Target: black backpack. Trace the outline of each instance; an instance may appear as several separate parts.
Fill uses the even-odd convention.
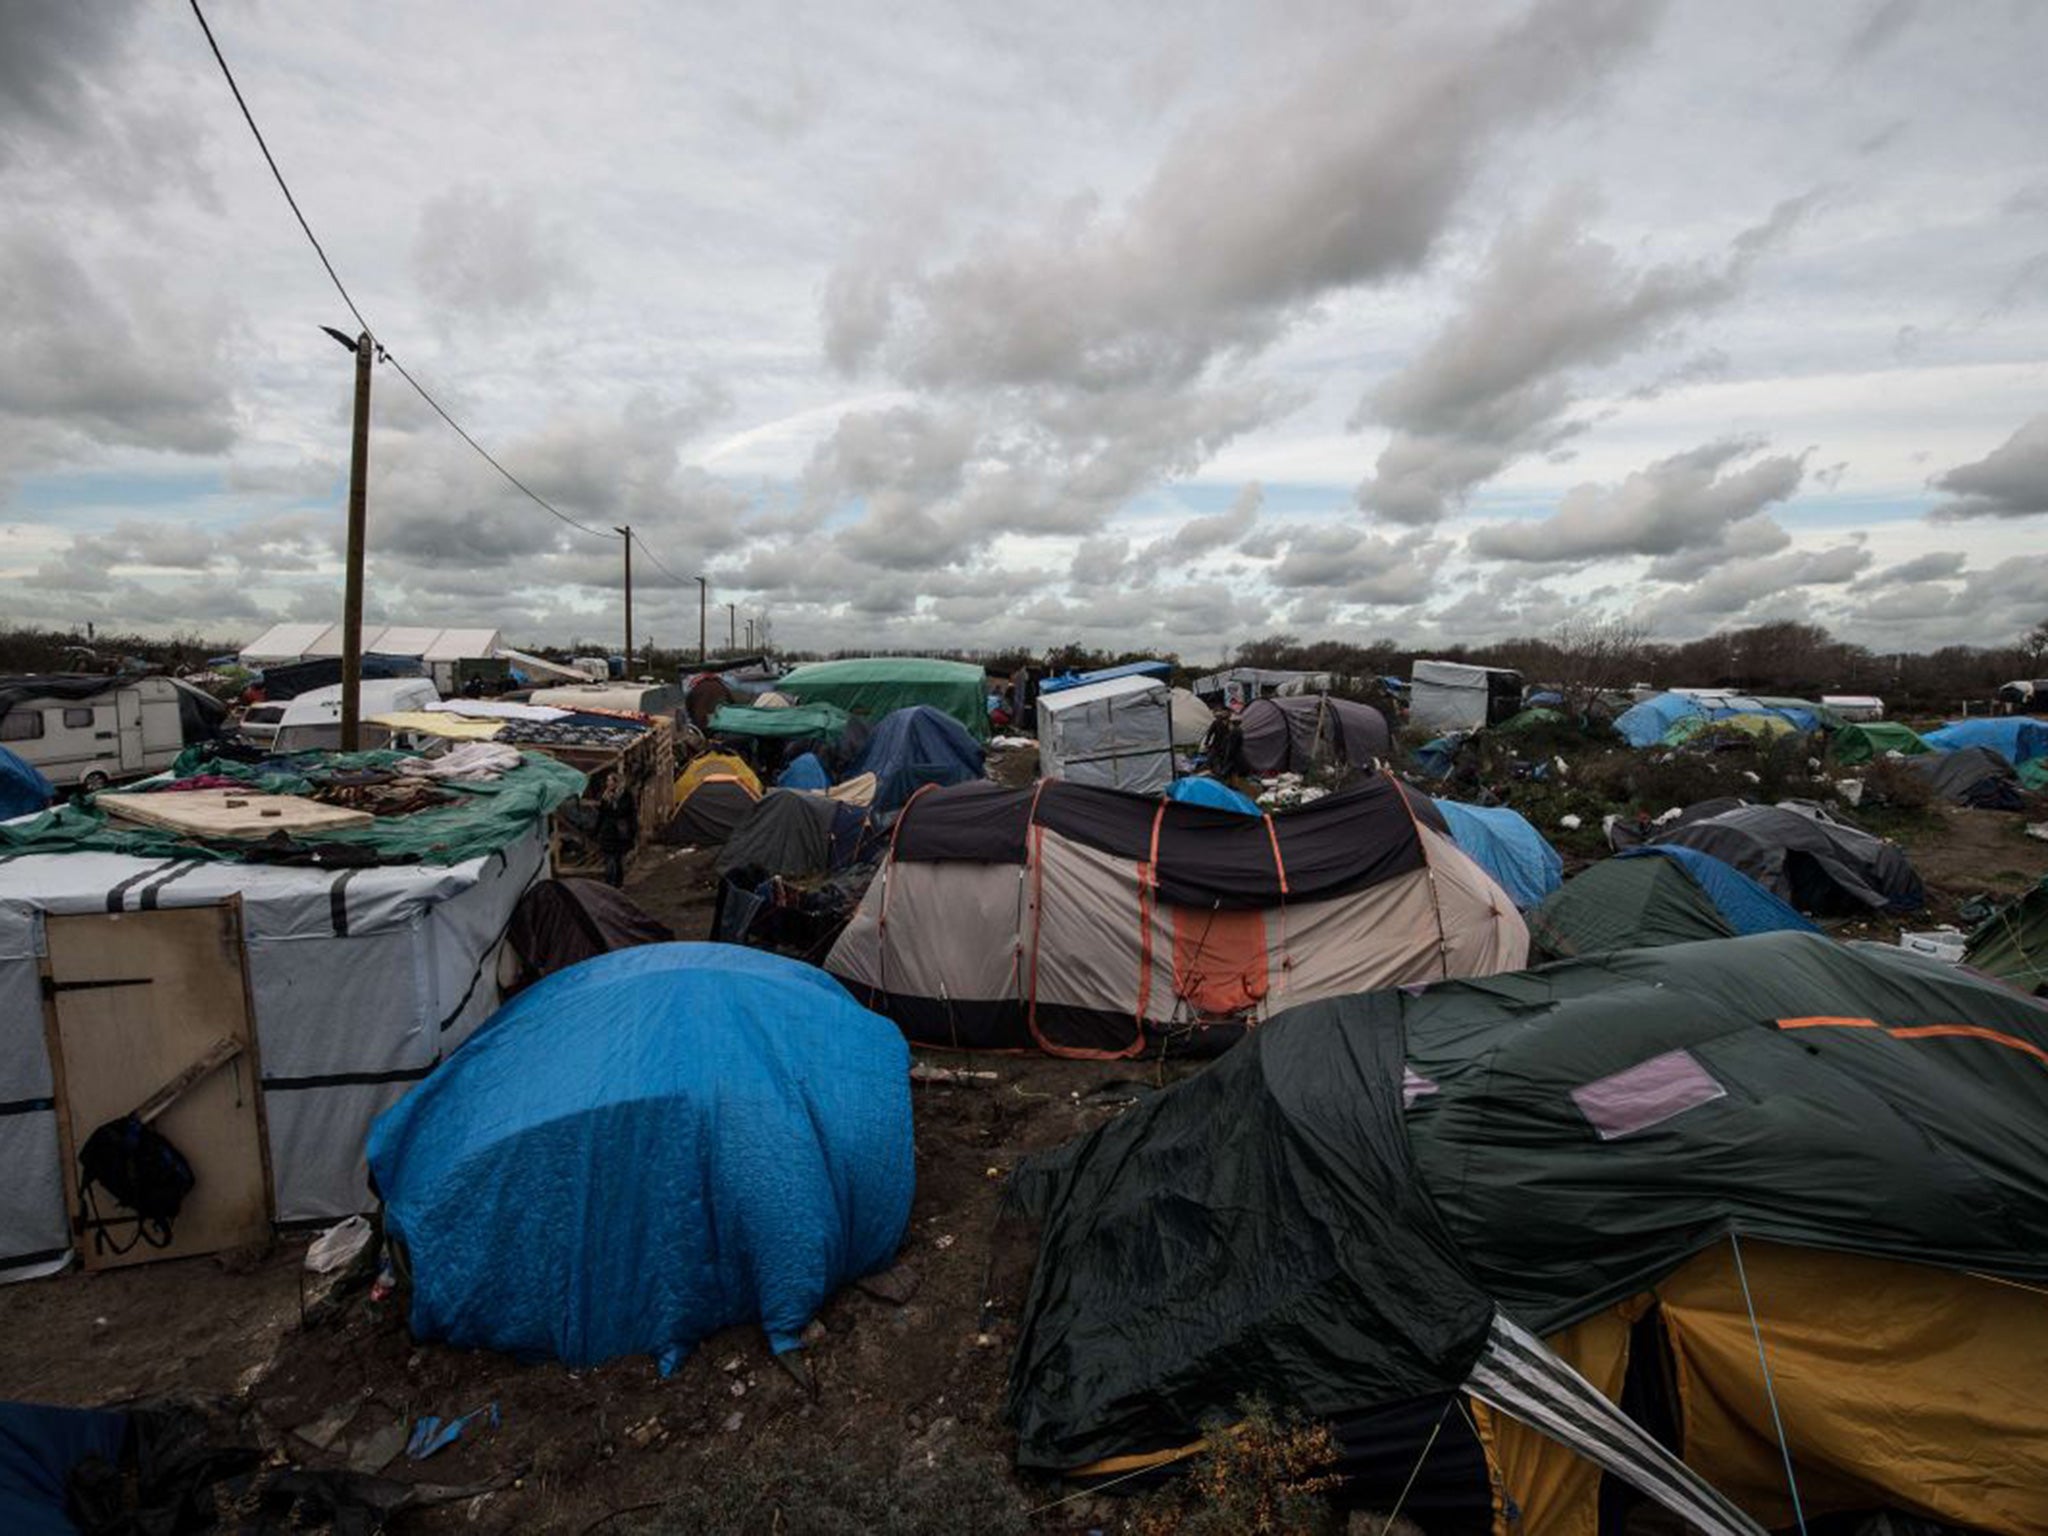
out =
[[[78,1154],[81,1173],[80,1205],[94,1232],[96,1251],[123,1254],[141,1240],[157,1248],[167,1247],[172,1239],[172,1224],[196,1181],[190,1163],[169,1140],[132,1114],[104,1123],[91,1134]],[[107,1237],[108,1222],[99,1216],[93,1191],[95,1184],[136,1215],[138,1233],[123,1246]]]

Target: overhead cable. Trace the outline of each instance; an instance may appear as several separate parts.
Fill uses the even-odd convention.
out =
[[[197,0],[188,2],[205,35],[210,48],[285,200],[337,291],[362,330],[407,383],[458,436],[518,491],[563,523],[593,537],[608,538],[612,536],[565,513],[529,487],[480,444],[389,351],[350,294],[299,205],[265,139]]]

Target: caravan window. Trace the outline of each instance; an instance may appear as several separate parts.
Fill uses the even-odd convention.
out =
[[[63,725],[68,729],[89,728],[94,724],[95,712],[90,708],[66,707],[63,712]]]
[[[19,741],[40,739],[45,735],[42,711],[17,709],[0,718],[0,741]]]

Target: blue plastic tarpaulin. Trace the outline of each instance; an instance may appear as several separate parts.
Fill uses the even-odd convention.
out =
[[[891,1264],[908,1222],[914,1182],[908,1051],[895,1024],[861,1007],[825,972],[780,956],[721,944],[676,942],[616,951],[564,969],[524,991],[372,1127],[367,1154],[391,1234],[407,1245],[414,1281],[410,1323],[416,1336],[585,1366],[630,1353],[654,1353],[667,1371],[713,1330],[758,1319],[775,1351],[791,1350],[821,1304],[840,1284]]]
[[[829,789],[832,779],[815,752],[804,752],[791,761],[775,779],[776,787],[802,790],[819,791]]]
[[[1454,842],[1505,890],[1518,908],[1532,908],[1562,884],[1562,858],[1521,814],[1508,807],[1482,807],[1441,799],[1434,802],[1443,814]]]
[[[1966,747],[1983,746],[1997,751],[2013,764],[2048,755],[2048,723],[2022,716],[1973,718],[1953,721],[1934,731],[1923,733],[1923,740],[1937,751],[1951,751]]]
[[[69,1476],[73,1467],[90,1455],[118,1465],[130,1423],[125,1413],[8,1402],[0,1404],[0,1531],[10,1536],[74,1536],[79,1528],[69,1517]]]
[[[1705,711],[1691,700],[1675,694],[1663,693],[1637,703],[1614,720],[1614,728],[1632,748],[1645,748],[1659,745],[1667,731],[1681,719],[1705,715]]]
[[[1190,776],[1174,780],[1166,791],[1167,797],[1175,801],[1203,805],[1256,817],[1263,814],[1256,802],[1220,781],[1206,776]]]
[[[0,746],[0,820],[38,813],[48,808],[54,798],[53,788],[39,770],[6,748]]]
[[[1652,845],[1623,849],[1619,857],[1663,857],[1681,865],[1739,936],[1786,930],[1819,932],[1815,924],[1766,888],[1727,862],[1699,850],[1676,845]]]
[[[898,810],[923,784],[950,785],[984,777],[984,754],[981,745],[948,714],[927,704],[894,710],[877,722],[848,776],[871,771],[877,781],[872,807],[876,811]]]

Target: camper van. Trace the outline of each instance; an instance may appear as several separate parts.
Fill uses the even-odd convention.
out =
[[[310,691],[288,701],[269,748],[277,754],[313,750],[339,750],[341,743],[341,688],[339,684]],[[368,722],[376,715],[422,709],[441,698],[432,682],[423,678],[393,679],[363,679],[359,686],[360,745],[365,749],[383,747],[390,742],[390,732]]]
[[[169,766],[187,744],[189,721],[193,740],[204,734],[200,726],[224,712],[214,700],[167,677],[88,678],[69,676],[20,680],[28,688],[45,681],[55,690],[46,694],[7,689],[13,700],[0,715],[0,744],[39,770],[52,785],[97,790],[119,780],[143,776]]]

